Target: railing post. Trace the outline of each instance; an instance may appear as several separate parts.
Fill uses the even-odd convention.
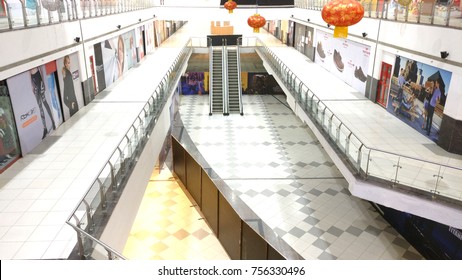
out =
[[[59,4],[57,12],[58,16],[58,22],[60,22],[61,24],[62,20],[62,15],[61,11],[64,7],[64,1],[60,1]]]
[[[358,155],[357,159],[358,165],[357,163],[358,174],[360,174],[361,167],[362,155],[362,149],[364,146],[364,145],[362,142],[361,145],[359,149],[358,150]]]
[[[35,10],[36,10],[36,15],[37,25],[41,25],[40,15],[41,13],[41,7],[39,3],[37,2]]]
[[[339,145],[340,135],[341,126],[343,125],[342,121],[338,127],[337,126],[336,133],[336,137],[335,141],[336,140],[335,142]]]
[[[92,232],[94,228],[94,226],[92,216],[91,210],[92,210],[90,206],[86,200],[81,201],[85,204],[86,209],[85,213],[86,212],[87,219],[89,228],[89,232]]]
[[[98,177],[97,181],[99,184],[99,191],[101,202],[101,206],[102,210],[106,209],[107,203],[106,196],[104,190],[104,185]]]
[[[350,133],[345,139],[345,153],[348,159],[349,155],[349,152],[350,138],[352,134],[352,132],[350,132]]]
[[[79,255],[83,261],[83,259],[85,259],[83,242],[81,233],[80,232],[76,230],[77,237],[77,241],[78,245],[77,244]],[[80,221],[74,213],[72,216],[76,221],[77,228],[78,227],[80,227]]]
[[[443,179],[443,176],[439,175],[441,174],[441,170],[442,166],[440,165],[439,169],[438,174],[433,175],[434,179],[436,176],[435,189],[436,190],[430,191],[433,192],[432,198],[435,199],[437,194],[441,193],[437,190],[438,189],[438,185],[440,180]]]
[[[431,18],[430,23],[432,26],[434,23],[434,18],[436,6],[436,2],[435,0],[432,4]]]
[[[332,120],[334,116],[333,112],[330,118],[329,117],[328,126],[328,135],[331,135],[332,124]]]
[[[365,173],[365,179],[369,178],[368,177],[368,173],[369,165],[371,161],[370,155],[372,150],[370,148],[368,155],[366,168]]]
[[[398,157],[398,161],[396,165],[393,165],[393,167],[396,167],[395,177],[396,178],[392,179],[393,184],[391,185],[394,186],[398,183],[400,182],[397,180],[399,168],[400,169],[403,167],[399,165],[400,161],[400,157]]]
[[[21,3],[21,7],[23,16],[23,21],[24,27],[28,27],[29,24],[28,23],[27,13],[25,5],[25,0],[21,0],[20,3]]]
[[[11,7],[9,3],[5,0],[4,0],[6,4],[7,16],[8,23],[9,29],[13,29],[13,21],[11,17]]]
[[[111,177],[111,182],[110,186],[112,191],[115,191],[116,187],[116,183],[115,172],[114,174],[115,170],[114,170],[115,168],[111,162],[109,161],[108,160],[109,167],[110,165]],[[120,153],[120,149],[118,148],[119,149],[119,153]]]

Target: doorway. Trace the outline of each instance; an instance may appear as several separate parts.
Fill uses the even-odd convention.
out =
[[[390,84],[392,69],[392,65],[382,62],[380,78],[378,87],[377,89],[376,102],[385,108],[386,108],[387,105],[388,95]]]

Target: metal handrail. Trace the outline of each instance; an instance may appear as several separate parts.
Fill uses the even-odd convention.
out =
[[[88,238],[97,243],[105,249],[108,253],[108,260],[112,260],[115,258],[112,258],[112,254],[116,255],[119,259],[126,260],[126,258],[110,246],[105,243],[102,241],[92,236],[80,228],[73,224],[68,221],[65,222],[72,227],[79,233],[86,236]],[[81,244],[81,240],[79,240],[79,244]],[[78,236],[78,240],[79,239],[82,237]]]
[[[452,16],[451,17],[452,8],[458,6],[455,6],[453,1],[448,4],[442,4],[437,1],[434,1],[430,3],[425,3],[430,13],[425,14],[422,10],[423,3],[420,1],[414,2],[407,6],[402,6],[397,3],[396,1],[394,5],[391,5],[391,1],[381,0],[383,1],[376,1],[376,5],[373,5],[373,0],[365,0],[360,1],[365,10],[364,17],[381,19],[421,24],[427,24],[455,28],[462,28],[462,23],[458,23],[451,25],[451,18],[457,18]],[[322,9],[330,0],[295,0],[293,7],[308,10],[313,10],[317,11]],[[445,8],[442,15],[439,16],[435,14],[437,7],[441,7]],[[428,22],[422,23],[422,14],[428,18]],[[402,16],[398,17],[398,13],[400,10],[400,6],[402,9]],[[412,21],[410,15],[412,14],[413,16]],[[435,19],[440,19],[440,21],[435,21]]]
[[[239,37],[237,40],[236,52],[237,60],[237,64],[238,70],[237,68],[238,76],[238,87],[239,103],[239,107],[240,115],[243,115],[243,108],[242,93],[242,89],[241,70],[240,65],[241,67],[240,56],[240,45],[242,45],[242,37]]]
[[[209,115],[212,115],[213,105],[213,70],[212,72],[213,66],[213,51],[212,40],[209,36],[207,39],[209,47]]]
[[[415,157],[403,155],[393,152],[391,152],[367,146],[351,129],[336,116],[335,116],[339,121],[341,126],[345,127],[350,133],[350,138],[352,134],[360,143],[361,150],[364,146],[364,148],[369,149],[369,157],[372,150],[378,152],[382,154],[395,156],[399,158],[403,158],[419,162],[422,164],[429,164],[437,166],[442,167],[450,168],[458,171],[462,171],[462,168],[457,167],[439,163],[431,161],[424,159],[420,159]],[[304,83],[275,55],[264,43],[264,42],[257,38],[257,48],[259,44],[263,47],[266,53],[262,54],[268,58],[266,59],[277,61],[281,69],[286,69],[288,75],[282,75],[282,77],[295,77],[292,79],[299,79],[300,83]],[[313,92],[310,90],[313,94],[312,101],[314,98],[318,99],[316,108],[319,109],[319,104],[321,104],[325,107],[327,107],[325,103]],[[365,174],[365,178],[375,177],[376,176],[371,176],[368,172],[369,165],[367,165]],[[356,170],[360,171],[362,168],[360,165],[356,166],[351,161],[350,163]],[[274,64],[269,63],[274,69],[278,74],[282,74]],[[435,190],[426,191],[434,196],[435,193],[440,193]],[[402,185],[407,186],[413,189],[417,189],[410,185],[404,185],[402,182]],[[285,81],[289,86],[290,89],[290,81]],[[317,115],[318,109],[314,113],[315,117]],[[347,152],[342,150],[343,153],[348,156]],[[439,178],[440,174],[438,174],[433,176]],[[358,173],[360,176],[361,174],[359,171]],[[318,122],[317,118],[314,119]],[[337,142],[336,145],[340,145]],[[324,130],[322,126],[320,127]],[[423,189],[418,189],[421,191]]]
[[[227,41],[226,39],[222,39],[222,77],[223,105],[223,115],[227,115],[229,114],[228,101],[228,82],[227,53]]]
[[[151,97],[161,98],[164,99],[165,95],[158,96],[158,90],[165,86],[170,86],[168,83],[168,78],[171,72],[170,68],[164,76],[164,77],[152,94],[146,103],[140,111],[137,117],[119,142],[113,153],[109,157],[104,165],[97,174],[91,185],[80,200],[66,221],[66,223],[71,225],[76,228],[70,221],[74,218],[77,219],[77,224],[80,223],[75,214],[82,204],[86,205],[86,210],[87,220],[92,221],[92,209],[86,199],[87,195],[93,190],[93,186],[97,183],[100,187],[98,193],[101,197],[101,185],[99,177],[107,169],[108,163],[111,168],[111,177],[114,181],[113,166],[110,159],[117,153],[119,153],[121,159],[123,156],[120,146],[126,142],[130,149],[132,147],[128,144],[131,143],[129,135],[134,135],[134,137],[138,137],[137,130],[134,124],[141,120],[139,116],[144,114],[146,105],[150,104]],[[178,67],[184,63],[186,51],[189,51],[189,55],[192,51],[189,47],[191,40],[189,39],[180,52],[180,53],[174,61],[174,64]],[[97,207],[106,202],[101,200],[100,203]],[[134,155],[137,151],[130,153],[130,156]],[[152,121],[156,121],[158,119],[153,117]],[[136,141],[137,145],[142,143],[140,141]],[[144,133],[149,133],[150,131],[145,130]],[[177,71],[177,76],[182,74]],[[141,121],[138,126],[142,125]],[[92,240],[97,238],[91,237]],[[132,163],[128,163],[130,166]],[[81,229],[78,230],[80,233]],[[107,248],[102,244],[103,247]]]
[[[112,14],[124,13],[129,12],[132,10],[130,6],[122,3],[126,0],[116,0],[117,2],[115,7],[104,5],[95,0],[91,1],[92,0],[87,0],[77,3],[77,0],[65,0],[60,3],[57,13],[59,18],[58,22],[54,22],[51,17],[52,12],[44,8],[41,2],[39,0],[37,3],[35,15],[37,23],[33,25],[41,26],[64,22],[63,21],[61,10],[62,5],[66,5],[66,10],[63,14],[67,14],[67,21],[85,19]],[[21,9],[22,19],[22,24],[20,23],[21,19],[17,20],[17,29],[22,28],[29,28],[30,26],[25,5],[25,1],[19,1],[21,6],[17,8],[17,10]],[[8,27],[2,30],[12,30],[15,28],[11,16],[11,3],[8,5],[9,0],[5,1],[8,14]],[[136,9],[149,9],[157,6],[153,1],[142,1],[144,2],[139,2]],[[40,14],[48,13],[48,21],[42,21]],[[92,6],[95,8],[92,10]]]

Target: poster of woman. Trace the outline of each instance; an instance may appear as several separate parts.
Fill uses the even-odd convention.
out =
[[[448,71],[410,59],[400,56],[396,56],[394,68],[390,89],[387,110],[404,122],[432,140],[437,142],[444,109],[451,80],[452,73]]]
[[[101,48],[98,47],[98,52],[95,47],[95,56],[98,79],[98,81],[101,79],[99,75],[104,75],[104,82],[105,86],[101,89],[101,83],[98,82],[101,91],[106,87],[108,87],[121,77],[122,77],[125,71],[136,65],[136,45],[134,31],[132,31],[120,35],[110,39],[108,39],[100,43]],[[102,66],[103,69],[97,69]],[[102,65],[98,64],[102,61]],[[132,56],[135,52],[135,57]]]
[[[75,114],[80,108],[84,106],[83,94],[81,84],[78,62],[78,57],[76,53],[73,54],[64,56],[64,57],[56,61],[57,65],[57,71],[60,89],[64,119],[67,120]]]

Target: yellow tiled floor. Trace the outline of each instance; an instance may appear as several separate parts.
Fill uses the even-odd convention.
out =
[[[159,172],[158,167],[154,170],[139,209],[123,252],[123,255],[129,259],[148,260],[186,260],[190,259],[223,260],[229,260],[228,256],[216,237],[200,214],[194,206],[193,202],[183,190],[166,166]]]

